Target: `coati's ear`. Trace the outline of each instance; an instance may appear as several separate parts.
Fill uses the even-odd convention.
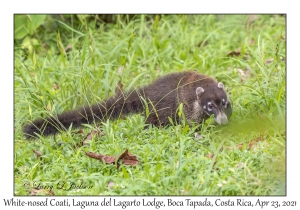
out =
[[[199,99],[199,98],[204,91],[205,90],[201,87],[197,87],[196,90],[197,99]]]
[[[224,84],[221,82],[218,83],[218,88],[224,89]]]

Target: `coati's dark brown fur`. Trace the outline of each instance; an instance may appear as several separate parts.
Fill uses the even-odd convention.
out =
[[[183,111],[186,118],[189,123],[195,122],[200,123],[214,113],[216,121],[220,124],[225,124],[227,123],[232,111],[231,105],[224,90],[223,84],[217,82],[213,79],[207,76],[200,74],[195,71],[184,71],[177,73],[173,73],[162,77],[147,86],[116,95],[96,104],[91,106],[87,106],[74,110],[64,112],[54,117],[49,117],[45,119],[38,119],[24,126],[23,131],[27,138],[36,137],[36,134],[47,136],[68,129],[72,124],[72,128],[80,127],[83,124],[90,124],[97,121],[102,121],[106,119],[116,119],[122,115],[126,115],[132,113],[144,112],[147,105],[149,110],[149,115],[146,120],[146,124],[151,124],[155,126],[162,126],[170,124],[169,116],[175,122],[179,122],[178,115],[178,108],[181,103],[183,104]]]

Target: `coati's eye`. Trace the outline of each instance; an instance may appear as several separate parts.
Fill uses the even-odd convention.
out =
[[[222,105],[225,106],[226,104],[226,103],[225,99],[222,99]]]
[[[211,111],[212,111],[213,105],[211,102],[208,102],[207,106],[208,104],[208,110]]]

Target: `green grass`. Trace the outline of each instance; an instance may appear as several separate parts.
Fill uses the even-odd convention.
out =
[[[285,17],[274,15],[165,15],[161,17],[140,15],[128,22],[125,16],[118,16],[115,24],[101,24],[96,27],[94,21],[82,21],[76,24],[75,16],[70,16],[71,20],[70,24],[60,22],[48,16],[47,21],[30,39],[39,43],[32,47],[31,44],[22,47],[21,41],[15,41],[14,86],[15,109],[14,178],[16,195],[28,195],[30,190],[38,183],[44,186],[54,186],[54,195],[285,195],[286,131],[286,64]],[[194,127],[189,127],[184,124],[160,128],[143,129],[145,124],[143,114],[138,114],[114,121],[98,122],[106,136],[94,136],[89,145],[74,148],[96,125],[84,126],[84,134],[74,134],[71,130],[53,137],[46,137],[33,141],[24,140],[22,133],[22,126],[32,120],[102,100],[114,94],[117,83],[120,79],[126,90],[146,84],[167,73],[195,68],[199,72],[209,75],[224,83],[233,104],[233,114],[228,126],[216,126],[208,121],[198,130]],[[118,156],[127,149],[139,158],[138,166],[122,166],[118,169],[113,165],[106,165],[85,155],[89,151],[101,154]],[[59,189],[56,183],[60,181],[79,185],[81,181],[92,189]],[[36,157],[32,150],[38,150],[43,154],[42,159]],[[65,54],[63,48],[72,44],[72,49]],[[237,49],[239,56],[231,56],[227,54]],[[246,73],[247,78],[243,79],[240,74],[241,70]],[[201,134],[202,138],[194,138],[195,131]],[[114,187],[108,187],[108,182],[114,182]],[[207,156],[214,153],[212,159]],[[251,141],[252,147],[247,148]]]

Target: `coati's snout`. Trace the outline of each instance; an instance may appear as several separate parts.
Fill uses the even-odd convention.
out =
[[[226,115],[223,111],[219,111],[217,115],[216,114],[214,118],[215,120],[218,124],[226,124],[228,123],[228,119]]]
[[[214,120],[219,124],[227,124],[232,112],[231,104],[227,97],[227,95],[224,90],[224,86],[222,82],[219,82],[215,87],[211,88],[199,87],[196,89],[196,93],[198,102],[202,108],[204,113],[207,115],[207,118],[212,115],[214,115]]]

